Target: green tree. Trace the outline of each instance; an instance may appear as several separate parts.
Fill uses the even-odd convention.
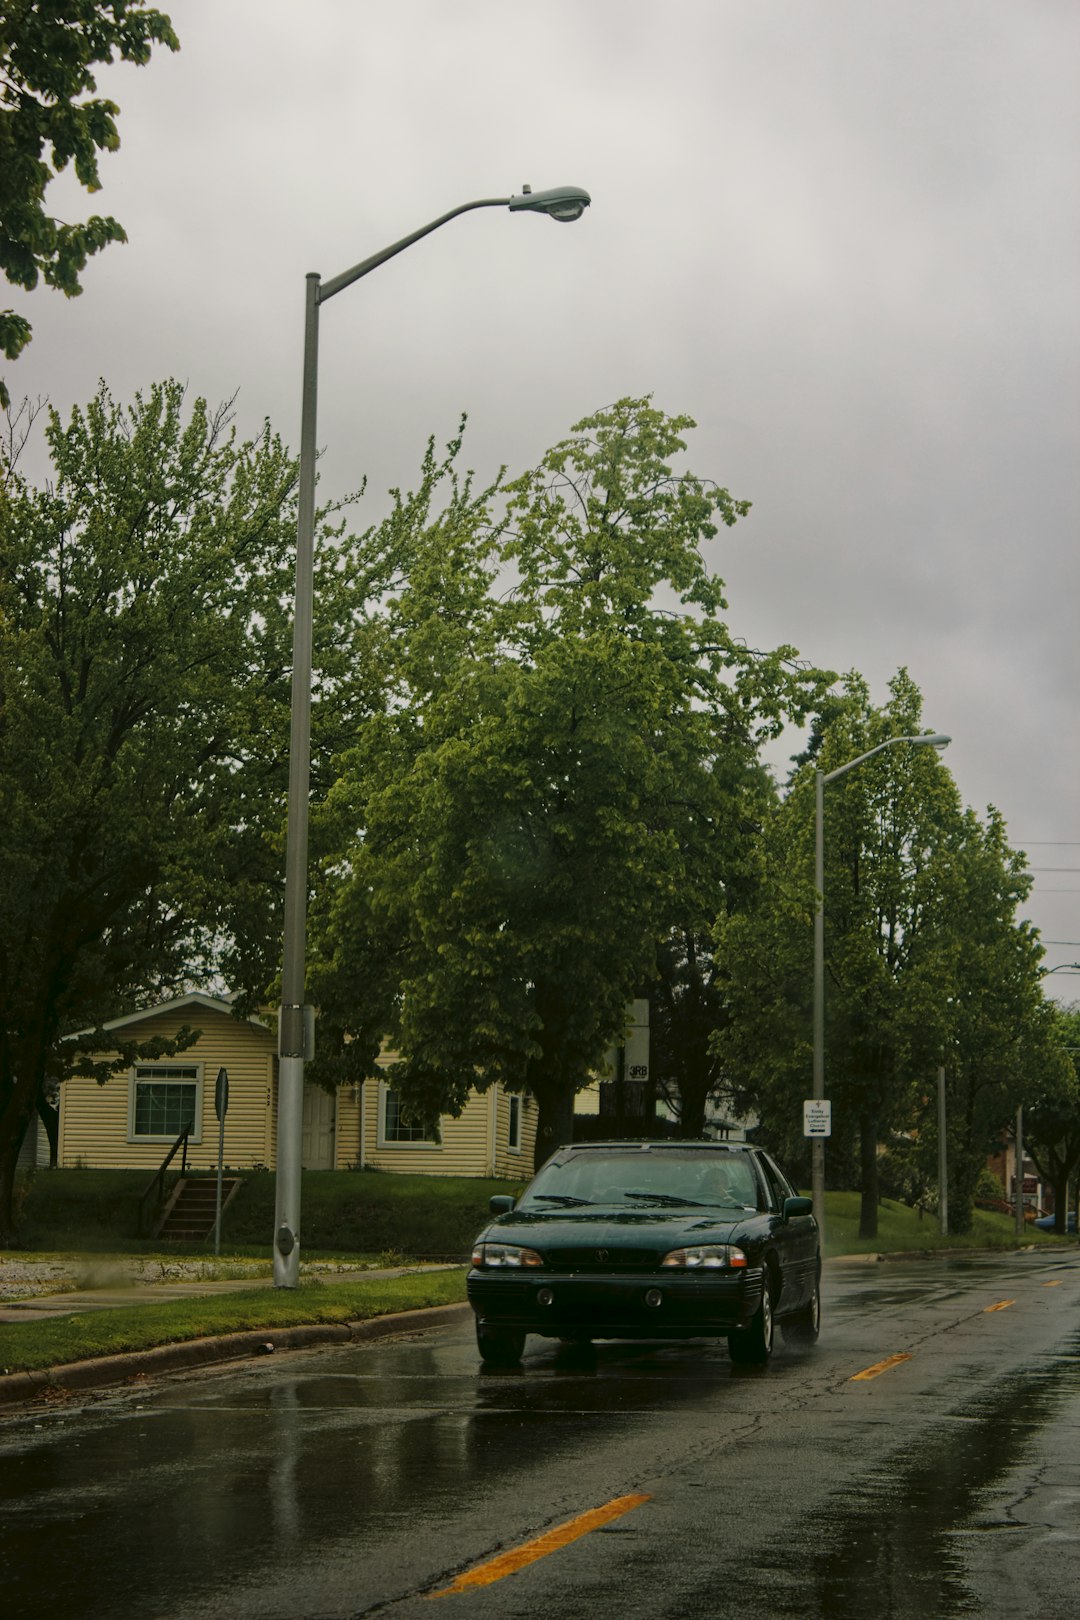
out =
[[[1029,1100],[1024,1107],[1023,1130],[1025,1148],[1054,1190],[1055,1231],[1062,1234],[1066,1231],[1070,1182],[1080,1166],[1080,1005],[1064,1008],[1048,1003],[1049,1015],[1053,1022],[1053,1051],[1029,1083]]]
[[[680,919],[658,946],[655,976],[650,987],[650,1065],[657,1093],[675,1114],[681,1137],[692,1139],[702,1137],[710,1101],[722,1105],[728,1100],[722,1059],[714,1038],[727,1016],[724,978],[712,935],[718,909],[733,915],[745,906],[755,887],[755,852],[765,821],[775,806],[775,791],[769,774],[760,766],[749,766],[745,756],[720,749],[698,786],[708,792],[707,810],[686,825],[687,838],[681,849],[683,875],[676,898]]]
[[[1041,951],[1035,931],[1017,913],[1031,886],[1022,855],[1009,847],[1003,820],[991,806],[985,821],[962,807],[949,773],[929,748],[888,748],[827,788],[825,798],[826,1086],[833,1103],[833,1134],[826,1149],[830,1180],[862,1189],[860,1234],[876,1235],[879,1146],[907,1138],[904,1154],[928,1185],[937,1181],[936,1073],[942,1063],[946,1070],[950,1227],[968,1230],[977,1178],[1015,1111],[1056,1062],[1039,972]],[[814,769],[831,770],[891,737],[920,733],[921,696],[905,671],[891,681],[889,702],[875,710],[859,677],[825,706],[784,800],[764,830],[758,897],[745,911],[720,919],[717,949],[727,976],[728,1022],[716,1039],[736,1101],[761,1113],[765,1131],[799,1163],[806,1153],[799,1141],[801,1099],[811,1094],[812,1056]]]
[[[936,902],[912,954],[909,973],[926,1034],[933,1029],[940,1044],[936,1059],[945,1069],[950,1231],[970,1231],[977,1185],[988,1155],[996,1151],[1017,1110],[1042,1088],[1060,1086],[1064,1077],[1052,1006],[1043,996],[1039,964],[1043,953],[1035,929],[1017,914],[1032,885],[1023,854],[1010,848],[1001,815],[991,806],[984,823],[969,809],[942,830],[934,858]],[[937,1091],[926,1087],[914,1122],[928,1173],[930,1156],[937,1160]]]
[[[416,524],[408,581],[388,609],[388,644],[396,649],[391,710],[362,733],[338,787],[337,802],[363,833],[349,848],[345,879],[329,902],[316,981],[324,1028],[336,1037],[337,1056],[323,1061],[326,1075],[369,1072],[380,1035],[389,1036],[402,1057],[394,1082],[422,1118],[459,1110],[470,1087],[498,1082],[533,1093],[539,1104],[538,1160],[570,1135],[574,1096],[622,1033],[623,1008],[653,977],[658,943],[679,923],[681,894],[698,880],[689,863],[717,834],[718,784],[726,782],[725,817],[755,767],[757,744],[813,701],[819,677],[794,668],[790,648],[766,655],[748,652],[726,630],[722,586],[702,561],[701,545],[748,510],[725,490],[672,467],[689,419],[667,417],[645,400],[626,400],[584,421],[531,472],[508,486],[505,516],[496,528],[486,520],[495,491],[469,504],[461,494],[435,525]],[[509,569],[515,581],[509,594],[496,594]]]
[[[940,1042],[941,1018],[934,1013],[933,986],[909,972],[918,942],[938,901],[938,877],[933,858],[943,827],[960,813],[956,793],[946,769],[928,748],[889,748],[830,785],[825,796],[825,1041],[827,1090],[833,1101],[834,1133],[827,1148],[830,1170],[862,1187],[861,1232],[876,1235],[878,1144],[910,1123],[917,1089]],[[756,904],[718,924],[718,947],[728,979],[729,1024],[716,1038],[739,1105],[759,1112],[767,1133],[801,1162],[801,1100],[811,1094],[812,1063],[814,772],[832,770],[894,736],[917,735],[922,729],[921,696],[905,670],[891,681],[889,701],[877,710],[861,677],[849,675],[839,700],[828,705],[766,834],[761,856],[761,883]]]
[[[7,0],[0,15],[0,270],[12,284],[31,290],[41,278],[70,298],[81,291],[79,278],[89,257],[111,242],[127,240],[122,227],[114,218],[96,215],[79,224],[64,223],[47,212],[45,197],[50,182],[71,163],[78,182],[90,193],[100,190],[98,153],[118,149],[117,104],[95,96],[94,67],[117,59],[147,64],[155,42],[175,51],[180,47],[167,15],[136,0]],[[0,312],[0,348],[8,359],[15,359],[31,338],[30,323],[9,308]],[[8,403],[7,389],[0,380],[0,406]]]
[[[201,400],[186,408],[182,386],[168,382],[123,410],[104,391],[64,424],[54,412],[49,423],[52,481],[38,490],[8,464],[0,469],[0,890],[0,1235],[10,1233],[12,1176],[20,1144],[43,1089],[80,1056],[62,1037],[218,972],[253,996],[265,992],[277,965],[282,822],[288,728],[295,465],[269,426],[253,442],[237,442],[226,407],[212,413]],[[319,565],[314,781],[324,789],[325,756],[355,727],[356,655],[352,548],[340,534]]]

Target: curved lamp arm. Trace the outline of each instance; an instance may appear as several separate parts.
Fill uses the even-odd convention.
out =
[[[900,743],[908,743],[912,745],[929,745],[940,751],[949,745],[951,737],[941,734],[927,734],[915,736],[902,736],[892,737],[863,754],[828,773],[822,774],[822,783],[826,784],[845,774],[885,749]]]
[[[554,188],[534,193],[526,186],[520,196],[476,200],[460,205],[344,272],[320,285],[317,298],[320,304],[427,235],[459,215],[479,208],[506,207],[512,212],[523,211],[543,213],[561,222],[569,222],[579,218],[591,201],[590,194],[579,187]]]

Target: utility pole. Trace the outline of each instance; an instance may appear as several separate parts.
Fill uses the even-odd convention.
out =
[[[1017,1108],[1015,1128],[1015,1149],[1016,1161],[1015,1184],[1015,1229],[1017,1237],[1023,1237],[1025,1228],[1024,1217],[1024,1176],[1023,1167],[1024,1155],[1023,1132],[1023,1107]]]
[[[948,1202],[945,1067],[943,1063],[938,1070],[938,1161],[940,1230],[943,1236],[948,1236]]]

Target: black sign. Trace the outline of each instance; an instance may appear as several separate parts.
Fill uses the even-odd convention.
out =
[[[227,1069],[223,1067],[218,1070],[215,1088],[215,1114],[219,1122],[223,1120],[227,1112],[229,1097],[229,1089]]]

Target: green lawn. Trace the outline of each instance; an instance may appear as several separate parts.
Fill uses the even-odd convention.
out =
[[[522,1184],[474,1178],[403,1175],[386,1173],[310,1171],[303,1174],[301,1196],[304,1257],[395,1254],[416,1258],[458,1260],[467,1257],[474,1236],[487,1217],[488,1198],[495,1193],[517,1192]],[[64,1253],[157,1254],[160,1242],[136,1237],[138,1203],[149,1179],[145,1171],[89,1170],[36,1171],[22,1193],[19,1221],[19,1251]],[[224,1214],[222,1243],[233,1256],[269,1257],[274,1219],[275,1175],[266,1171],[245,1173],[237,1195]],[[212,1253],[212,1243],[173,1251],[204,1256]]]
[[[917,1211],[897,1201],[885,1200],[878,1206],[878,1236],[868,1239],[859,1238],[860,1194],[854,1193],[827,1193],[825,1218],[827,1254],[831,1256],[860,1253],[935,1252],[957,1250],[1015,1249],[1019,1246],[1057,1244],[1065,1241],[1075,1244],[1076,1239],[1061,1240],[1028,1224],[1018,1245],[1014,1217],[978,1210],[974,1212],[972,1232],[963,1236],[941,1236],[937,1214],[925,1214],[920,1218]]]
[[[256,1289],[229,1294],[139,1305],[52,1318],[0,1324],[0,1373],[38,1370],[73,1361],[128,1352],[208,1336],[254,1329],[267,1330],[303,1324],[345,1322],[465,1300],[464,1269],[409,1274],[398,1278],[342,1283],[305,1282],[298,1290]]]

